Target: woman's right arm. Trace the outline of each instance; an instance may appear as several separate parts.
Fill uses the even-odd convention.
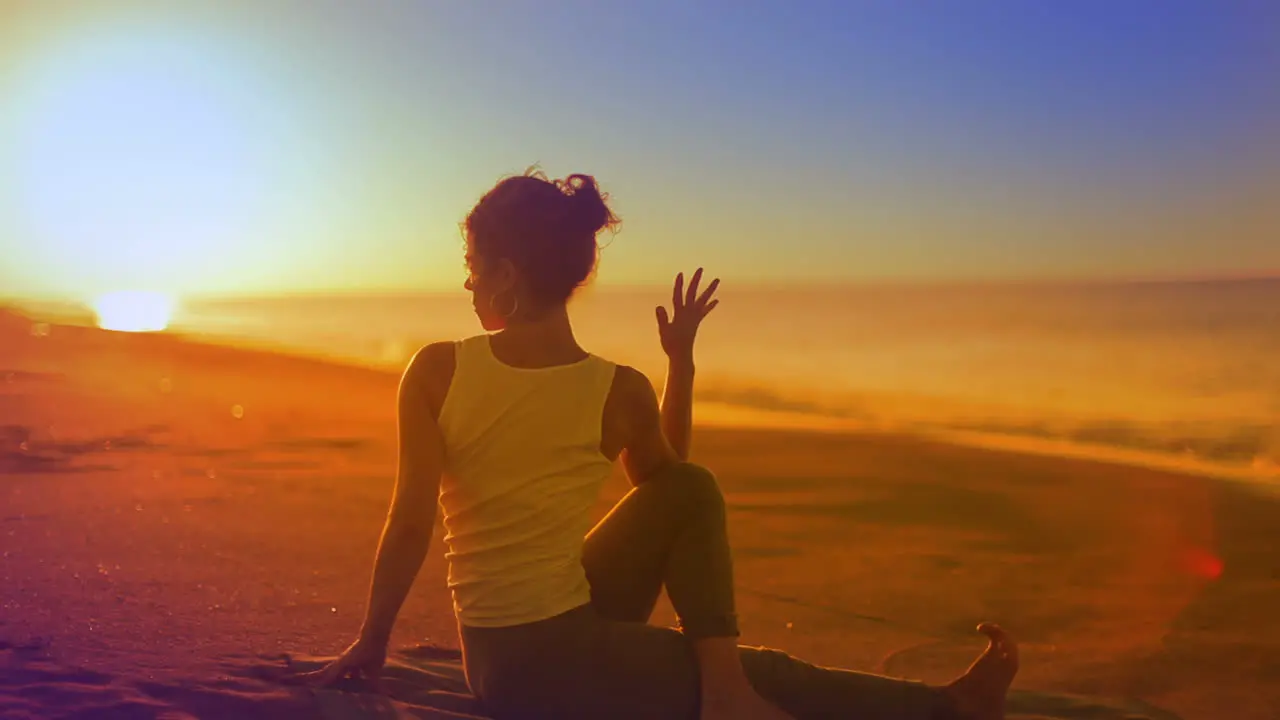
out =
[[[385,661],[387,646],[395,620],[427,554],[436,520],[439,484],[444,462],[443,441],[433,409],[432,389],[441,366],[452,363],[452,344],[435,344],[418,353],[403,376],[398,393],[398,467],[394,492],[375,558],[372,582],[365,620],[357,640],[337,659],[324,668],[309,674],[311,679],[323,685],[330,685],[352,675],[363,676],[375,682]]]
[[[627,366],[618,366],[616,379],[619,403],[623,417],[620,424],[624,431],[621,459],[631,485],[639,485],[655,472],[682,460],[672,446],[663,429],[663,420],[654,386],[642,372]]]
[[[361,637],[367,641],[384,645],[389,641],[394,622],[426,556],[436,520],[439,488],[444,462],[444,444],[430,398],[433,375],[439,373],[438,366],[452,357],[453,347],[447,343],[428,346],[417,355],[406,372],[399,391],[398,410],[399,459],[396,484],[376,556],[369,602]]]

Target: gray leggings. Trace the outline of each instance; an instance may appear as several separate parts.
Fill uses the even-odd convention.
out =
[[[460,627],[468,682],[489,713],[499,720],[694,720],[699,713],[699,672],[691,641],[700,637],[737,637],[732,566],[727,536],[724,502],[713,474],[697,465],[682,463],[658,474],[631,491],[586,537],[583,561],[592,590],[591,603],[544,621],[504,628]],[[776,650],[741,646],[742,663],[756,692],[798,719],[841,718],[912,720],[938,717],[939,692],[921,683],[811,665]],[[664,584],[681,624],[681,630],[647,625]]]

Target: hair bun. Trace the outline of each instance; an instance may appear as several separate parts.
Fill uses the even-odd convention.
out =
[[[608,195],[601,193],[595,180],[592,176],[581,174],[574,174],[561,181],[557,181],[557,185],[570,202],[567,212],[567,219],[575,232],[586,232],[593,236],[602,230],[616,226],[619,221],[608,206]]]

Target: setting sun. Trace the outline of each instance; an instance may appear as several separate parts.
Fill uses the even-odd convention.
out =
[[[174,299],[161,293],[139,292],[117,292],[100,297],[93,302],[93,308],[96,314],[99,327],[108,330],[126,332],[158,332],[168,328],[175,306]]]

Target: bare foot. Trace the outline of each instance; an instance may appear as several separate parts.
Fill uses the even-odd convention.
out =
[[[979,626],[978,630],[990,638],[990,643],[987,649],[971,666],[966,673],[945,687],[944,694],[950,699],[957,714],[966,720],[1004,720],[1006,694],[1018,670],[1018,648],[1013,638],[997,625],[987,623]]]
[[[749,685],[737,691],[722,695],[704,695],[701,703],[700,720],[795,720],[792,716],[784,712],[760,696]]]

